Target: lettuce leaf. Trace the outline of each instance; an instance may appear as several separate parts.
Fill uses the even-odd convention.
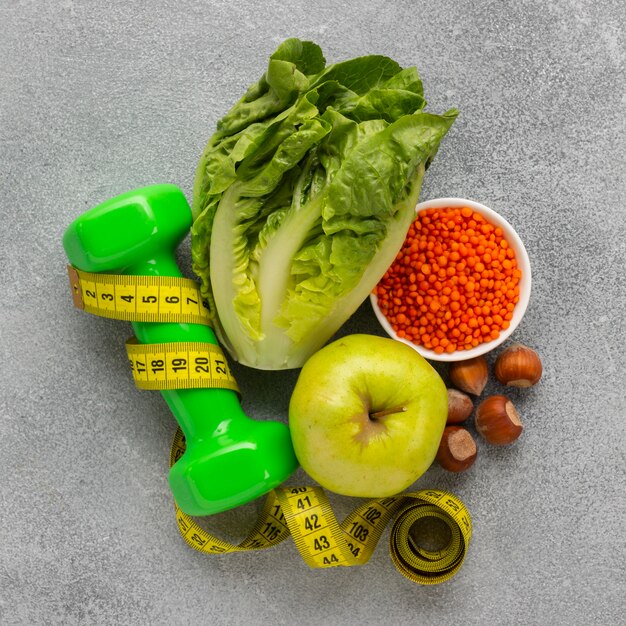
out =
[[[414,216],[423,176],[458,113],[454,109],[440,116],[426,112],[422,84],[415,67],[403,69],[389,57],[370,55],[327,66],[320,48],[314,43],[289,38],[271,55],[266,73],[220,121],[199,161],[194,188],[192,240],[193,267],[200,279],[219,338],[235,359],[248,366],[264,369],[299,368],[311,354],[321,347],[361,304],[395,258]]]

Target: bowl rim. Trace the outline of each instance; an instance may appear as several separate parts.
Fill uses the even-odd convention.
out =
[[[406,339],[398,337],[388,321],[378,306],[377,297],[374,293],[370,293],[370,303],[379,322],[387,334],[392,338],[410,346],[426,359],[434,361],[447,362],[462,361],[484,355],[496,348],[509,338],[519,325],[526,311],[530,297],[532,278],[530,260],[526,249],[520,237],[511,224],[500,214],[483,204],[473,200],[456,197],[445,197],[432,199],[418,203],[415,208],[415,216],[423,209],[467,206],[482,214],[493,224],[502,228],[509,244],[514,248],[518,265],[522,272],[522,276],[520,280],[520,295],[519,300],[515,307],[509,328],[501,332],[498,338],[481,344],[469,350],[458,350],[452,353],[445,353],[439,354],[416,344]]]

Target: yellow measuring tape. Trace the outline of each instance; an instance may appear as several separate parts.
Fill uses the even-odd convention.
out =
[[[175,277],[118,275],[101,274],[84,272],[68,264],[68,272],[74,305],[78,308],[99,316],[129,321],[156,322],[177,322],[210,325],[209,313],[203,301],[198,284],[191,279]]]
[[[253,528],[241,543],[233,544],[219,539],[203,529],[175,504],[177,523],[182,536],[191,547],[207,554],[220,554],[265,549],[276,545],[291,535],[302,558],[312,568],[361,565],[369,560],[388,522],[396,517],[390,533],[390,551],[392,559],[398,570],[411,581],[426,585],[438,584],[451,578],[461,567],[471,538],[472,529],[470,516],[464,504],[454,495],[445,491],[433,489],[404,493],[391,497],[370,500],[362,504],[339,525],[322,487],[280,487],[271,491]],[[170,457],[171,466],[182,456],[185,449],[184,437],[179,429],[175,435]],[[435,538],[431,537],[433,521],[441,523],[445,530],[441,544],[441,529]],[[426,522],[417,534],[414,530],[418,522]],[[428,543],[440,541],[439,549],[433,549]]]
[[[181,537],[194,549],[210,554],[220,554],[269,548],[281,542],[291,535],[302,558],[312,568],[361,565],[369,560],[387,524],[395,517],[389,539],[391,557],[398,570],[411,581],[427,585],[437,584],[449,579],[457,572],[463,562],[472,534],[471,518],[464,504],[454,494],[435,489],[400,494],[363,503],[340,524],[337,520],[322,487],[278,487],[269,493],[256,523],[246,538],[239,545],[223,541],[204,530],[175,504],[176,518]],[[208,316],[202,302],[197,284],[187,279],[105,275],[84,273],[70,266],[68,270],[75,306],[100,316],[133,321],[164,321],[208,324]],[[137,386],[144,389],[168,389],[202,387],[224,388],[239,391],[220,346],[196,342],[140,344],[132,338],[126,345],[134,380]],[[175,434],[170,456],[171,467],[185,452],[185,437],[180,429]]]
[[[190,388],[224,388],[239,391],[237,384],[228,366],[227,361],[220,347],[212,344],[200,342],[179,342],[152,344],[140,344],[133,338],[125,342],[135,384],[139,388],[152,390]]]

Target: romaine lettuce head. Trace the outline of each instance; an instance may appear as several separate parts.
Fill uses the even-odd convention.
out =
[[[198,164],[193,199],[192,253],[194,270],[199,276],[219,338],[238,362],[260,369],[300,368],[308,357],[321,347],[361,304],[396,257],[411,224],[424,173],[458,113],[454,109],[440,116],[425,112],[422,84],[415,67],[404,69],[385,56],[367,56],[327,66],[318,45],[289,38],[271,56],[266,73],[220,121]]]

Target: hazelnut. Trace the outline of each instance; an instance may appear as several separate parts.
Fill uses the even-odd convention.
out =
[[[486,385],[488,377],[488,368],[486,360],[482,355],[471,359],[451,363],[449,369],[449,376],[451,381],[454,386],[463,391],[477,396],[481,394]]]
[[[473,410],[473,402],[468,395],[456,389],[448,389],[448,411],[447,424],[454,424],[463,422],[470,416]]]
[[[475,425],[477,431],[487,442],[497,445],[504,445],[512,443],[521,435],[523,428],[519,415],[513,404],[506,396],[496,395],[487,398],[480,403],[476,410]]]
[[[445,469],[452,472],[461,472],[466,470],[474,463],[477,453],[477,448],[474,439],[468,430],[460,426],[447,426],[444,430],[440,444],[436,455],[436,459],[441,466]]]
[[[510,346],[499,355],[496,360],[494,372],[496,377],[502,384],[517,387],[530,387],[537,383],[541,377],[542,373],[542,363],[537,353],[530,348],[521,344],[515,344]]]

